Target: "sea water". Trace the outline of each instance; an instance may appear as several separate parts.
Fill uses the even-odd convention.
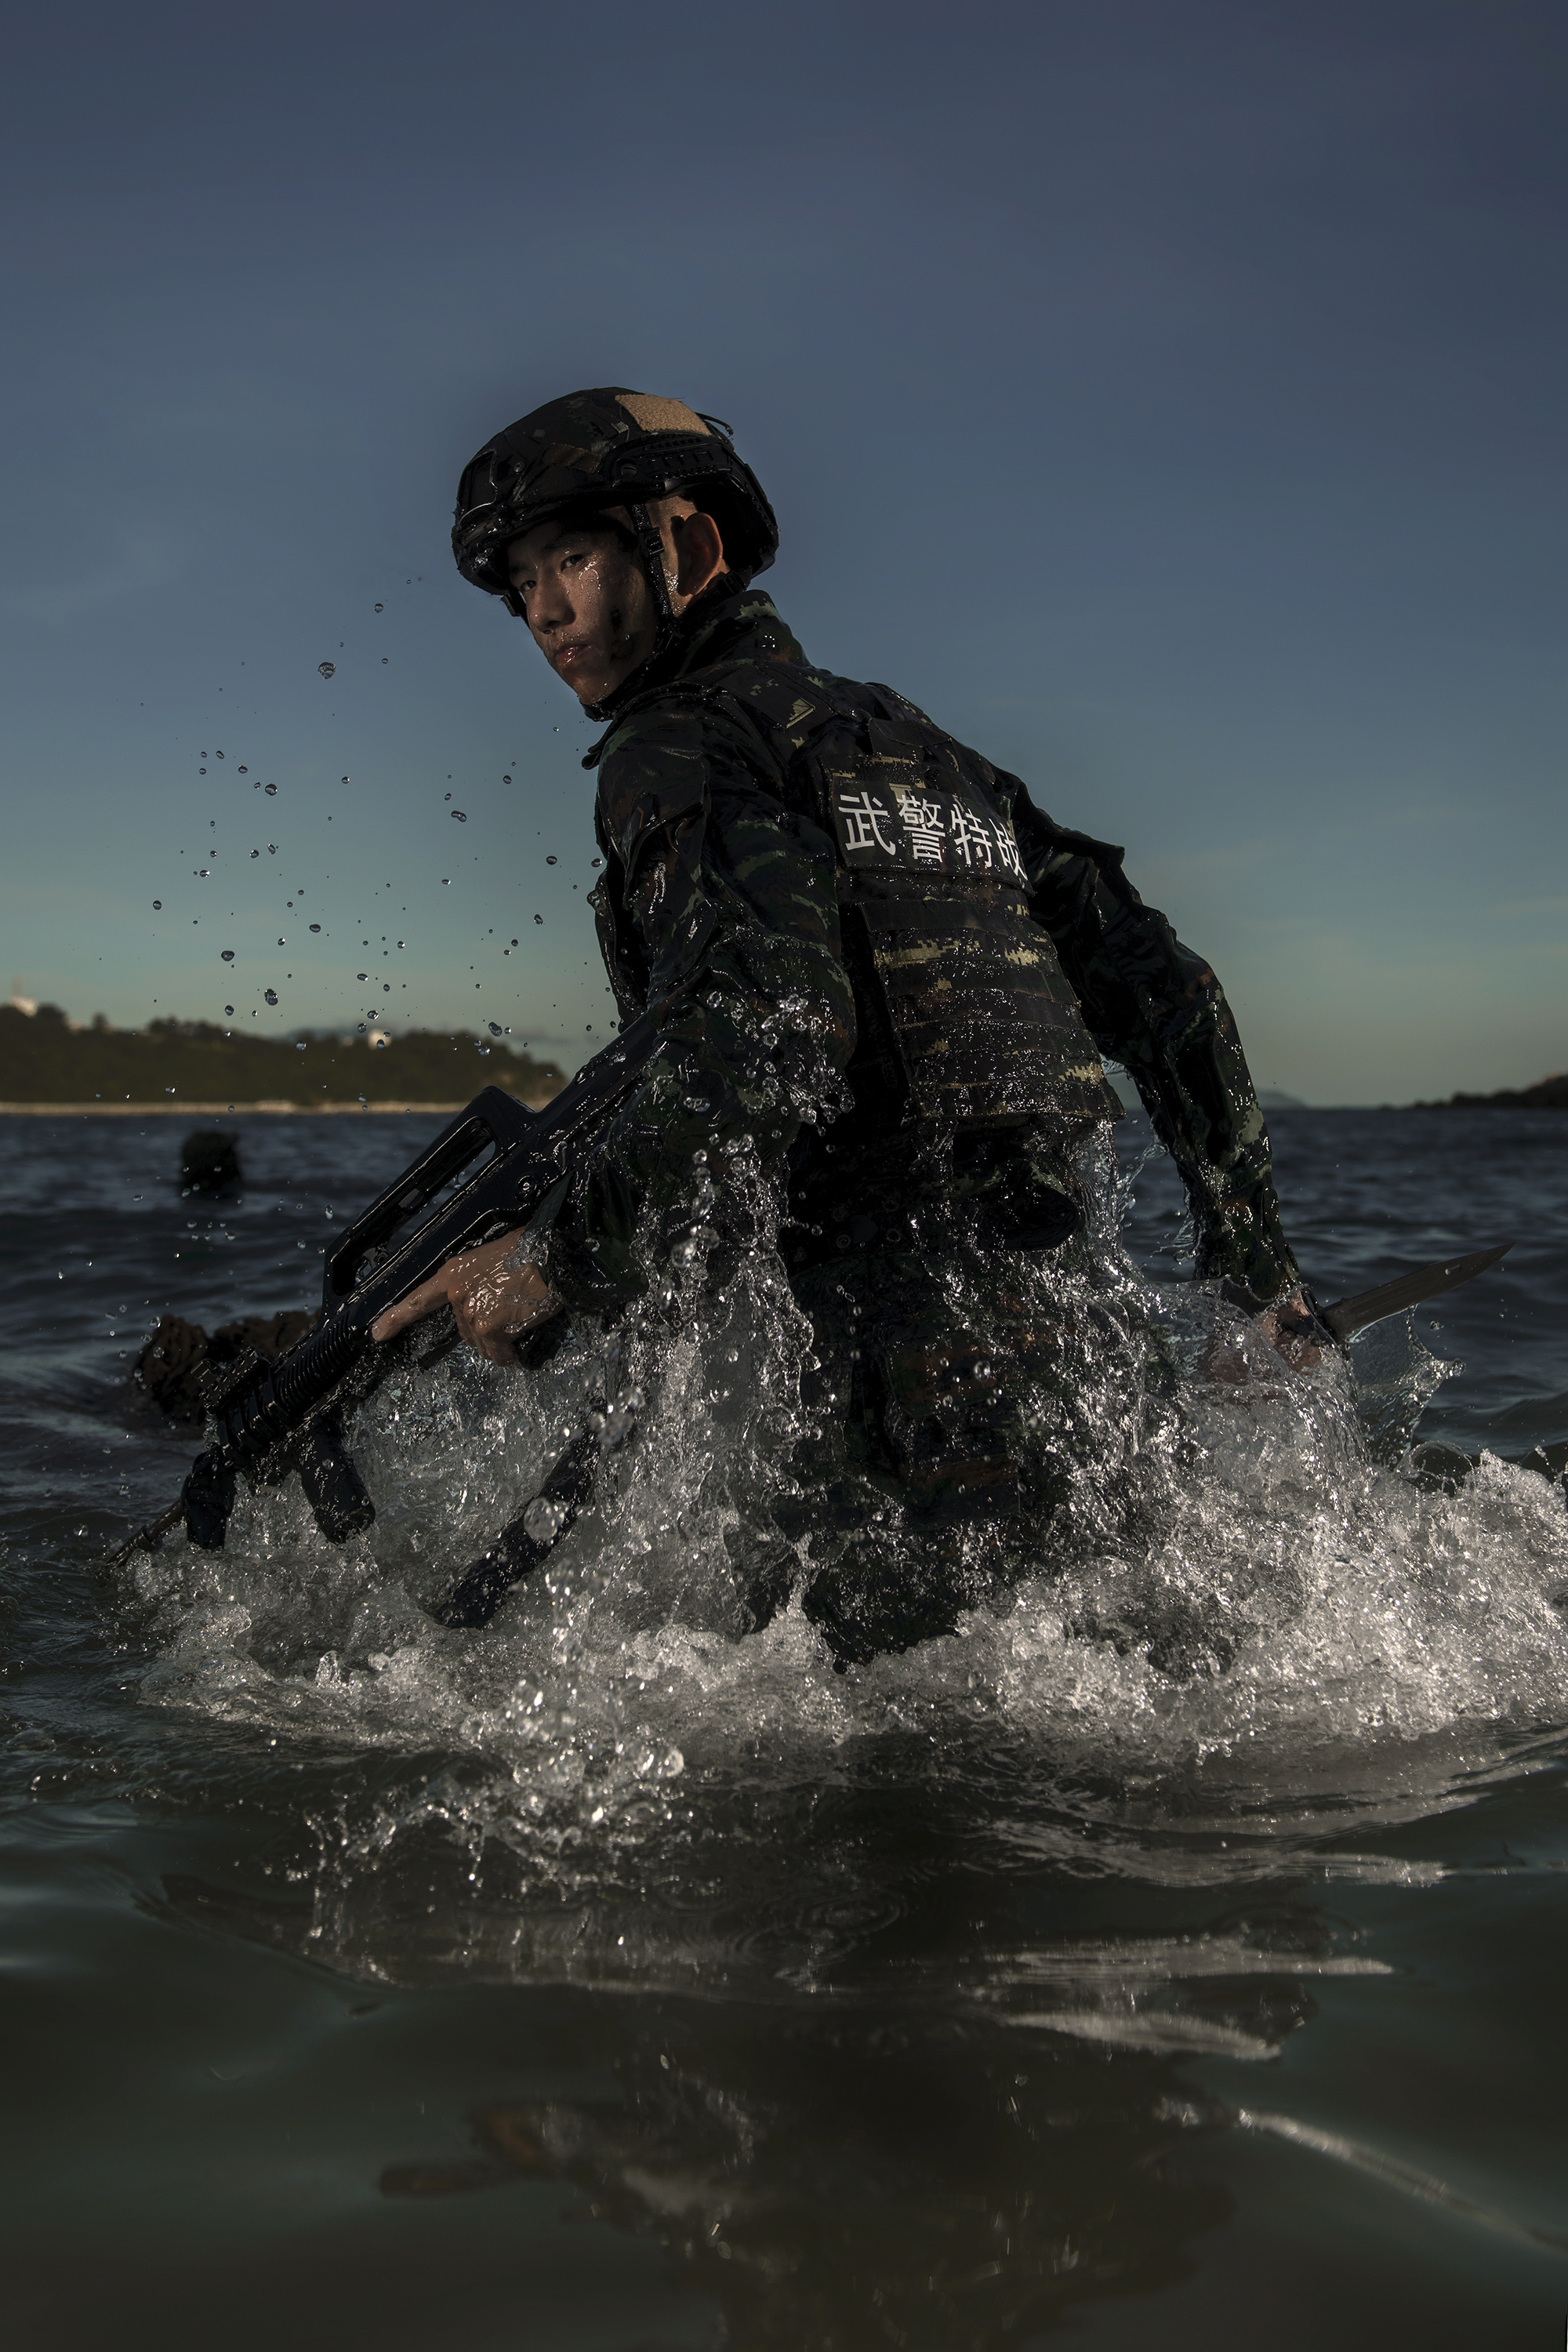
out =
[[[1555,1976],[1563,1923],[1563,1727],[1568,1723],[1567,1120],[1548,1112],[1282,1113],[1271,1118],[1288,1230],[1321,1297],[1359,1290],[1410,1264],[1515,1237],[1503,1268],[1300,1377],[1190,1283],[1178,1187],[1137,1119],[1100,1170],[1091,1299],[1035,1260],[994,1269],[1060,1317],[1092,1305],[1102,1343],[1077,1393],[1081,1474],[1024,1574],[1000,1579],[950,1637],[839,1674],[796,1603],[749,1634],[733,1559],[790,1469],[810,1339],[772,1247],[688,1267],[658,1321],[614,1340],[583,1322],[533,1374],[458,1358],[388,1382],[350,1431],[379,1516],[368,1536],[334,1549],[316,1532],[296,1483],[245,1497],[220,1555],[175,1542],[105,1583],[104,1550],[169,1499],[197,1442],[132,1400],[128,1368],[159,1311],[216,1322],[309,1303],[332,1236],[435,1130],[431,1118],[237,1118],[247,1189],[234,1202],[180,1197],[176,1121],[15,1118],[0,1123],[6,1198],[5,1877],[12,2087],[10,2306],[22,2340],[429,2345],[973,2347],[1038,2343],[1068,2326],[1107,2342],[1554,2342],[1568,2298]],[[598,1500],[481,1633],[443,1630],[426,1606],[524,1505],[566,1439],[615,1394],[636,1395],[636,1437],[607,1451]],[[1181,1373],[1173,1398],[1137,1399],[1137,1334],[1153,1326]]]

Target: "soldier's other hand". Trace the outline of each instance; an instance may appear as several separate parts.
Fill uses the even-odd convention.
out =
[[[560,1311],[562,1305],[532,1262],[513,1260],[519,1235],[516,1231],[448,1260],[437,1274],[377,1318],[372,1328],[372,1339],[382,1343],[450,1303],[462,1339],[493,1363],[515,1363],[517,1340]]]
[[[1306,1371],[1321,1361],[1324,1331],[1303,1289],[1300,1288],[1271,1304],[1257,1320],[1260,1334],[1292,1370]]]
[[[1253,1317],[1253,1328],[1292,1370],[1310,1370],[1320,1360],[1326,1334],[1303,1290],[1300,1288],[1274,1301]],[[1256,1367],[1250,1367],[1244,1346],[1213,1338],[1201,1364],[1205,1376],[1217,1384],[1247,1390],[1256,1381]]]

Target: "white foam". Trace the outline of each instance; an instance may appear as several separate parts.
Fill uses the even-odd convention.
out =
[[[1072,1498],[1045,1530],[1036,1570],[967,1614],[954,1634],[839,1675],[796,1604],[746,1635],[725,1536],[787,1478],[809,1336],[775,1254],[759,1245],[720,1295],[696,1263],[688,1304],[613,1342],[579,1325],[545,1370],[521,1377],[462,1358],[387,1385],[351,1434],[380,1515],[370,1535],[335,1550],[313,1528],[296,1484],[242,1500],[221,1555],[174,1545],[134,1571],[160,1647],[142,1685],[147,1699],[358,1748],[445,1749],[487,1762],[456,1806],[470,1828],[535,1845],[669,1823],[672,1790],[822,1780],[888,1740],[924,1742],[934,1758],[987,1757],[989,1771],[1032,1799],[994,1832],[1026,1851],[1094,1851],[1094,1866],[1223,1878],[1272,1840],[1287,1845],[1467,1801],[1488,1774],[1528,1764],[1527,1734],[1568,1717],[1568,1630],[1552,1597],[1568,1586],[1568,1522],[1561,1486],[1488,1455],[1457,1488],[1420,1484],[1400,1460],[1441,1366],[1407,1338],[1383,1346],[1359,1396],[1342,1362],[1294,1378],[1252,1337],[1237,1378],[1212,1381],[1213,1301],[1148,1288],[1102,1231],[1093,1282],[1066,1283],[1035,1260],[1009,1261],[1008,1282],[1038,1290],[1041,1314],[1092,1311],[1103,1338],[1069,1407],[1045,1397],[1041,1413],[1076,1417],[1082,1469]],[[634,1380],[647,1396],[638,1442],[612,1456],[602,1496],[484,1633],[446,1632],[424,1609],[524,1505],[602,1387]],[[1150,1315],[1167,1323],[1185,1373],[1179,1408],[1140,1413],[1134,1328]],[[973,1259],[946,1276],[972,1313],[999,1269]]]

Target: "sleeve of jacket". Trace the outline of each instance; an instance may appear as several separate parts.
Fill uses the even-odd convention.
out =
[[[574,1171],[537,1254],[548,1281],[568,1303],[605,1312],[645,1286],[637,1238],[653,1211],[656,1245],[671,1246],[689,1227],[708,1181],[717,1179],[721,1217],[731,1148],[749,1136],[765,1177],[781,1171],[805,1110],[833,1097],[856,1041],[852,989],[841,957],[832,845],[816,827],[782,806],[741,728],[710,708],[665,704],[627,720],[612,738],[599,774],[599,829],[608,867],[605,905],[622,937],[617,962],[636,976],[636,997],[663,1034],[638,1087]]]
[[[1232,1013],[1213,969],[1178,940],[1164,915],[1145,905],[1121,869],[1122,850],[1063,829],[1033,805],[1019,784],[1013,812],[1035,916],[1049,932],[1100,1051],[1125,1066],[1184,1181],[1196,1232],[1199,1272],[1227,1280],[1258,1304],[1297,1286],[1300,1274],[1284,1234],[1273,1181],[1269,1141]]]

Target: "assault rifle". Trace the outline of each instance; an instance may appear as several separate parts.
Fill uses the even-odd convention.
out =
[[[276,1486],[296,1470],[321,1532],[339,1544],[373,1524],[375,1507],[343,1443],[342,1417],[401,1367],[428,1367],[458,1343],[450,1308],[437,1321],[379,1346],[369,1336],[377,1318],[433,1276],[453,1255],[526,1223],[550,1190],[569,1173],[571,1148],[616,1108],[661,1042],[661,1032],[641,1016],[581,1069],[543,1110],[535,1113],[498,1087],[488,1086],[347,1230],[326,1258],[321,1320],[310,1334],[270,1365],[253,1350],[203,1375],[204,1394],[216,1434],[192,1466],[177,1501],[112,1556],[116,1570],[183,1522],[193,1543],[210,1550],[223,1548],[240,1473],[251,1486]],[[483,1623],[511,1584],[552,1548],[589,1496],[601,1448],[599,1434],[590,1430],[565,1450],[524,1514],[453,1589],[435,1612],[448,1624]]]

